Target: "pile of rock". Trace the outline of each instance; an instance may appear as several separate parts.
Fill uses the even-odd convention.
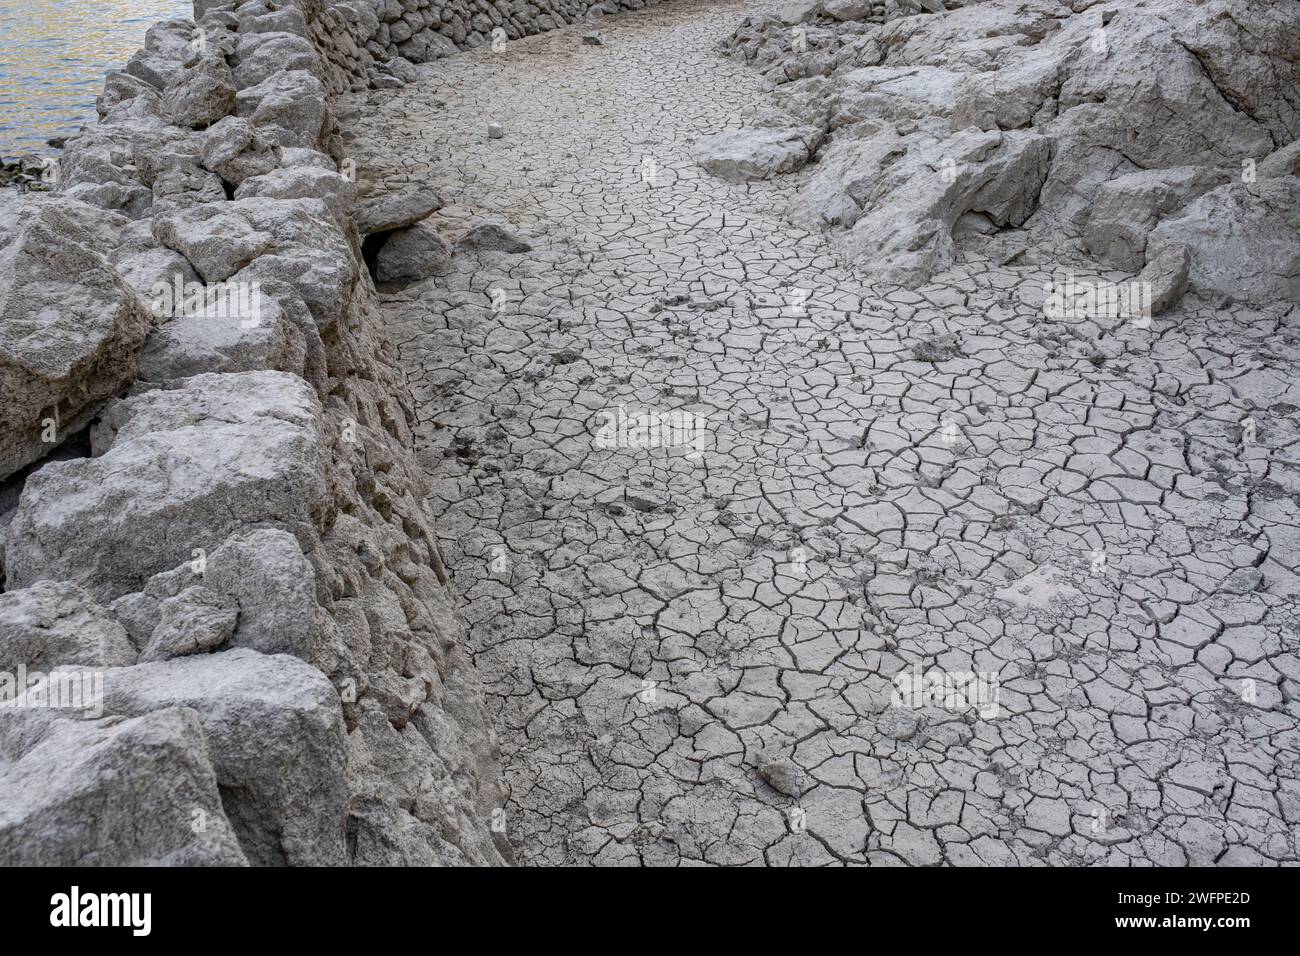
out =
[[[1143,0],[981,0],[885,0],[818,0],[791,4],[774,16],[749,17],[721,49],[753,65],[772,81],[792,129],[816,128],[827,141],[787,213],[794,223],[831,232],[849,257],[882,280],[915,285],[951,265],[962,236],[989,241],[1015,229],[1017,246],[1042,262],[1067,263],[1081,256],[1159,283],[1155,298],[1170,306],[1186,286],[1209,301],[1300,301],[1300,104],[1294,93],[1300,86],[1300,4],[1247,0],[1175,0],[1157,5]],[[774,175],[801,164],[766,162],[772,132],[753,128],[753,157]]]
[[[426,511],[424,477],[414,457],[410,395],[375,320],[374,288],[364,261],[360,217],[338,144],[329,93],[369,81],[342,14],[319,0],[196,0],[197,22],[158,23],[125,69],[110,76],[98,104],[101,121],[68,142],[54,194],[0,193],[0,784],[0,863],[500,863],[509,847],[490,825],[499,800],[495,744]]]

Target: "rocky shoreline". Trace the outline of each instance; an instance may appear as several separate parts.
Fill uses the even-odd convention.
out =
[[[150,28],[144,48],[106,79],[97,122],[67,142],[51,194],[0,192],[0,575],[0,692],[0,862],[7,864],[502,864],[511,854],[499,824],[497,749],[424,503],[426,480],[413,456],[411,396],[379,324],[363,244],[380,245],[432,209],[426,199],[408,195],[380,208],[359,203],[330,102],[336,92],[396,85],[411,62],[570,21],[643,3],[276,0],[195,0],[195,21],[169,21]]]

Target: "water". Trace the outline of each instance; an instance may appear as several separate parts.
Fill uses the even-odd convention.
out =
[[[160,20],[193,17],[191,0],[0,0],[0,156],[49,151],[48,138],[68,135],[95,118],[94,100],[102,90],[104,73],[121,67],[142,44],[147,27]]]

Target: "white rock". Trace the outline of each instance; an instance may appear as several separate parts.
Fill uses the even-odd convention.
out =
[[[296,376],[272,372],[197,376],[180,382],[176,388],[152,390],[113,404],[92,439],[97,457],[48,464],[29,478],[11,527],[5,563],[9,587],[24,587],[46,577],[78,582],[102,602],[140,590],[152,575],[193,559],[195,548],[210,553],[233,532],[252,524],[282,528],[310,541],[327,508],[326,457],[319,433],[320,406],[311,388]]]

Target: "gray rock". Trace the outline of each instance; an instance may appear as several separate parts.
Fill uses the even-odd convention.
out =
[[[708,172],[725,180],[738,183],[751,180],[768,179],[780,174],[793,172],[807,163],[811,155],[811,144],[815,143],[820,134],[811,127],[784,128],[750,128],[716,134],[702,139],[695,145],[694,154],[696,161]]]
[[[42,710],[0,710],[0,864],[53,866],[244,865],[248,862],[226,817],[199,716],[192,709],[168,707],[132,719],[70,720]]]
[[[191,586],[173,597],[165,599],[158,604],[159,620],[140,656],[141,663],[165,660],[195,654],[216,648],[228,641],[235,631],[238,618],[238,606],[232,601],[202,586]]]
[[[1169,243],[1155,256],[1150,259],[1138,277],[1138,281],[1149,284],[1151,292],[1151,315],[1158,315],[1175,306],[1181,299],[1187,288],[1191,258],[1186,247]]]
[[[173,250],[155,247],[130,254],[115,261],[113,266],[124,280],[152,309],[160,287],[174,287],[178,278],[182,285],[198,281],[198,276],[185,258]]]
[[[183,255],[206,283],[223,282],[271,247],[274,237],[256,229],[244,218],[227,210],[228,204],[208,204],[181,209],[161,216],[154,221],[153,233],[161,244]]]
[[[873,5],[872,0],[824,0],[821,6],[826,15],[838,21],[853,21],[866,19],[871,13]]]
[[[516,254],[530,251],[533,247],[505,223],[489,219],[477,218],[470,222],[468,226],[455,237],[456,247],[477,251],[492,251]]]
[[[376,278],[383,282],[421,279],[436,274],[444,269],[450,260],[451,247],[429,223],[418,223],[412,226],[394,233],[380,249],[376,261]]]
[[[29,587],[0,594],[0,672],[14,673],[21,666],[31,671],[46,671],[61,665],[120,666],[136,663],[136,653],[123,626],[116,621],[81,588],[71,583],[59,581],[40,581]]]
[[[358,203],[355,216],[358,229],[363,236],[406,227],[426,218],[443,206],[439,196],[431,191],[409,191],[400,193],[362,198]]]
[[[1223,177],[1217,170],[1183,166],[1164,169],[1139,171],[1119,177],[1104,184],[1097,192],[1084,234],[1085,245],[1093,255],[1106,264],[1136,272],[1144,261],[1148,236],[1161,218],[1183,208],[1188,202],[1222,182]]]
[[[313,165],[284,166],[267,174],[246,179],[234,193],[237,200],[255,197],[264,197],[286,199],[318,199],[326,204],[337,225],[348,223],[355,198],[355,185],[332,168],[332,164],[326,168]]]
[[[505,130],[503,124],[492,122],[487,124],[487,135],[489,139],[499,139],[503,138],[505,134]]]
[[[1272,153],[1258,163],[1257,174],[1258,178],[1274,178],[1284,176],[1300,176],[1300,138]]]
[[[71,199],[50,197],[27,201],[19,210],[0,213],[0,479],[49,453],[67,434],[80,428],[100,404],[134,379],[141,346],[150,323],[147,307],[110,266],[101,253],[103,239],[82,221],[87,214],[104,217],[104,213]]]
[[[204,167],[218,174],[225,180],[237,186],[248,178],[269,173],[280,164],[281,146],[273,140],[262,135],[247,120],[237,117],[227,116],[204,133],[202,149],[202,163]]]
[[[902,137],[887,127],[868,139],[833,144],[818,172],[801,190],[788,215],[805,228],[852,225],[844,244],[849,255],[882,279],[903,284],[921,283],[952,262],[954,253],[952,231],[958,220],[969,212],[981,213],[998,226],[1021,226],[1034,210],[1039,188],[1046,177],[1051,151],[1048,140],[1033,133],[966,130],[943,139],[921,132]]]
[[[1169,246],[1184,245],[1190,254],[1189,288],[1211,299],[1265,303],[1279,301],[1300,302],[1300,179],[1293,177],[1263,178],[1252,184],[1236,182],[1223,185],[1197,198],[1178,216],[1164,219],[1151,234],[1147,249],[1148,261],[1160,257]]]
[[[235,629],[229,640],[230,647],[246,647],[267,654],[287,653],[314,662],[320,633],[321,610],[315,601],[315,574],[294,537],[282,530],[266,528],[236,533],[200,563],[187,562],[174,569],[152,576],[141,591],[124,596],[111,603],[111,613],[121,621],[134,641],[142,646],[151,638],[162,620],[161,604],[197,585],[239,611]]]
[[[254,33],[240,38],[233,57],[235,82],[240,90],[258,85],[280,71],[306,70],[315,74],[320,69],[320,59],[313,46],[305,37],[282,32],[278,33]]]
[[[271,371],[200,376],[182,380],[175,388],[148,391],[112,405],[91,439],[97,457],[48,464],[29,478],[11,528],[5,563],[9,587],[24,587],[46,577],[79,582],[100,601],[141,590],[151,576],[192,559],[194,549],[214,550],[233,532],[252,524],[282,528],[309,542],[327,509],[326,455],[319,433],[320,406],[310,386],[295,376]]]
[[[286,317],[274,298],[257,289],[248,291],[246,296],[234,294],[215,297],[210,301],[186,307],[181,314],[159,324],[147,338],[140,360],[139,376],[142,381],[166,382],[208,372],[242,372],[266,370],[302,373],[306,351],[301,332]]]
[[[162,111],[168,120],[178,125],[196,128],[206,128],[226,116],[234,109],[236,92],[233,75],[223,56],[214,53],[203,57],[187,67],[179,82],[167,90],[163,98]]]
[[[112,670],[104,678],[106,713],[134,716],[173,707],[191,708],[199,715],[227,815],[245,854],[254,865],[339,865],[345,861],[344,828],[348,796],[346,781],[346,736],[338,693],[319,670],[293,657],[238,649]]]
[[[239,91],[234,108],[237,115],[248,120],[258,131],[263,138],[285,147],[314,147],[321,142],[329,116],[325,89],[318,78],[306,70],[290,70],[276,73],[256,85]]]
[[[225,187],[219,175],[196,165],[174,167],[160,172],[155,178],[152,185],[153,202],[150,212],[153,217],[161,216],[176,210],[198,205],[224,202],[226,198]]]
[[[761,751],[756,755],[755,762],[756,768],[761,779],[778,792],[794,798],[800,797],[806,788],[808,779],[802,769],[789,758]]]

